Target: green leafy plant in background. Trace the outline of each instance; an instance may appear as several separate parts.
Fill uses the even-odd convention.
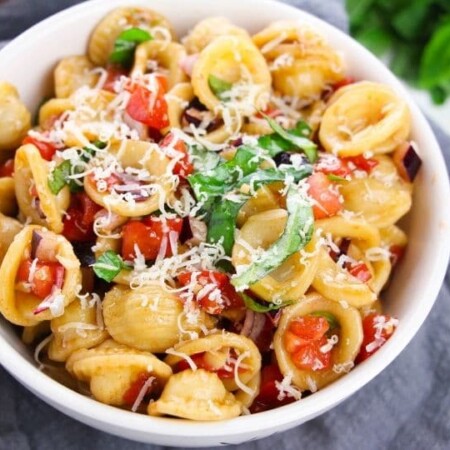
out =
[[[346,0],[346,5],[349,16],[351,34],[355,37],[364,45],[379,56],[387,56],[391,69],[400,77],[417,87],[428,90],[434,102],[441,105],[450,95],[450,0]]]

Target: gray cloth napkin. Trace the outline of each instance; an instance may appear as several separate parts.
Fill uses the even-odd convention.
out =
[[[371,450],[386,449],[431,450],[450,449],[450,391],[449,387],[450,361],[450,271],[446,279],[434,308],[422,328],[406,349],[384,372],[349,399],[331,411],[310,422],[289,431],[258,441],[240,445],[236,448],[245,450],[294,449],[310,450],[325,449],[342,450],[346,449]],[[10,377],[4,370],[0,368],[0,450],[44,450],[55,449],[76,450],[80,449],[113,450],[157,450],[165,447],[140,444],[109,435],[86,426],[69,418],[48,406],[26,390]],[[30,15],[30,11],[38,11],[41,5],[44,9],[45,15],[77,1],[43,0],[15,0],[0,6],[0,40],[13,37],[2,32],[13,27],[12,16],[19,29],[23,23],[30,25],[30,17],[36,19],[36,15]],[[346,29],[346,18],[341,0],[292,0],[287,2],[306,10],[328,21],[342,29]],[[450,164],[450,138],[438,129],[434,129],[444,152],[448,168]]]

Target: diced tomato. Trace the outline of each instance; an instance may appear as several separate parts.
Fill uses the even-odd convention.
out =
[[[58,148],[55,144],[47,142],[41,141],[37,139],[30,136],[26,136],[22,142],[25,146],[25,144],[31,144],[35,146],[39,151],[43,159],[48,160],[46,161],[51,161],[54,155]]]
[[[301,370],[323,370],[329,368],[331,361],[331,351],[322,352],[320,348],[327,343],[326,333],[329,331],[330,325],[326,318],[321,316],[306,315],[291,321],[284,335],[284,343],[286,351],[289,353],[294,364]]]
[[[139,247],[139,250],[146,260],[154,260],[158,255],[164,238],[167,238],[165,257],[172,255],[172,249],[169,234],[174,231],[177,235],[177,241],[182,228],[183,220],[177,217],[177,218],[162,220],[154,216],[150,216],[140,221],[129,221],[122,229],[122,257],[126,260],[130,261],[136,257],[135,246]]]
[[[170,159],[177,158],[178,160],[175,165],[173,169],[173,173],[181,177],[185,178],[193,172],[194,168],[190,156],[188,152],[187,147],[184,141],[176,137],[172,133],[168,133],[164,138],[160,144],[162,149]]]
[[[151,375],[147,372],[141,372],[138,376],[133,382],[126,392],[124,393],[123,397],[123,401],[126,405],[131,406],[135,403],[139,395],[145,384],[149,379]],[[151,393],[153,389],[155,384],[155,379],[146,390],[145,396],[147,396]]]
[[[333,85],[333,88],[335,91],[341,88],[349,85],[355,83],[355,79],[351,77],[347,77],[338,82]]]
[[[0,165],[0,178],[5,177],[12,177],[14,172],[14,159],[9,159]]]
[[[403,258],[405,250],[405,247],[397,245],[393,245],[389,247],[390,255],[390,259],[392,266],[394,266]]]
[[[97,205],[86,193],[82,192],[80,193],[72,194],[70,205],[63,220],[64,226],[62,234],[70,241],[77,242],[87,242],[95,240],[95,234],[93,230],[93,224],[95,219],[95,215],[101,210],[101,206]]]
[[[289,331],[293,334],[298,338],[302,339],[305,343],[312,340],[318,340],[322,338],[329,329],[329,324],[325,317],[319,316],[306,315],[297,318],[291,321],[289,325]]]
[[[361,262],[362,263],[349,264],[346,268],[349,273],[356,278],[361,281],[365,283],[366,282],[372,278],[372,275],[370,271],[365,263]]]
[[[384,315],[376,313],[371,313],[363,319],[363,330],[364,336],[360,351],[356,359],[356,363],[360,363],[376,352],[377,352],[380,347],[384,345],[389,338],[393,335],[397,325],[397,320],[388,315]]]
[[[169,125],[168,112],[168,106],[164,97],[165,91],[163,77],[156,77],[158,86],[156,94],[148,89],[140,85],[135,85],[132,91],[126,110],[130,117],[137,121],[157,130],[161,130]]]
[[[207,360],[206,354],[207,353],[203,352],[189,356],[198,368],[203,369],[210,372],[215,372],[219,378],[224,379],[229,379],[234,378],[235,362],[237,357],[235,352],[232,349],[230,352],[230,361],[226,363],[227,368],[223,367],[217,368],[213,367],[209,364]],[[185,359],[179,361],[176,367],[176,372],[178,372],[189,369],[190,367],[189,363]],[[246,370],[239,367],[237,371],[240,373]]]
[[[314,371],[321,370],[325,370],[330,367],[331,359],[331,352],[321,352],[321,347],[327,344],[327,340],[324,335],[320,340],[312,340],[308,343],[302,346],[292,354],[291,352],[291,358],[296,367],[302,370],[310,370]]]
[[[102,89],[108,91],[115,93],[114,87],[115,83],[123,76],[127,76],[127,72],[123,68],[119,66],[111,65],[106,68],[107,72],[107,77]]]
[[[184,286],[190,284],[194,278],[197,284],[196,288],[197,294],[207,285],[211,285],[211,290],[207,293],[199,298],[197,296],[197,301],[200,307],[210,314],[219,314],[225,309],[227,309],[243,307],[243,300],[231,284],[228,276],[224,273],[216,271],[202,271],[200,272],[189,272],[181,273],[177,278],[181,285]],[[220,290],[220,301],[216,301],[217,290]]]
[[[260,390],[258,395],[253,402],[250,408],[251,414],[268,410],[291,403],[296,400],[293,397],[285,395],[281,395],[280,391],[277,387],[277,383],[281,383],[283,379],[283,375],[281,373],[277,364],[271,364],[271,365],[263,367],[261,371],[261,377]]]
[[[336,189],[336,185],[331,182],[324,173],[316,172],[311,175],[307,180],[309,185],[308,193],[316,203],[313,206],[313,212],[316,220],[334,216],[343,209],[339,194]]]
[[[264,110],[262,112],[263,114],[261,114],[260,112],[256,113],[256,117],[259,118],[263,118],[264,116],[262,115],[264,114],[270,118],[274,118],[279,116],[283,114],[283,112],[279,109],[273,106],[269,106]]]
[[[54,286],[61,288],[64,280],[64,267],[58,263],[37,261],[32,279],[30,281],[30,273],[33,262],[31,259],[26,259],[21,262],[17,274],[17,281],[20,282],[30,283],[31,287],[31,292],[36,296],[43,299],[49,296]]]
[[[320,155],[318,162],[314,165],[314,169],[318,172],[323,173],[327,175],[334,175],[340,177],[346,177],[352,173],[351,169],[348,167],[347,162],[343,160],[343,159],[331,154],[326,153]]]
[[[370,173],[372,169],[378,165],[379,163],[376,159],[372,158],[367,158],[362,155],[358,155],[358,156],[343,158],[343,160],[348,166],[350,162],[352,164],[358,168],[356,169],[362,170],[368,173]]]

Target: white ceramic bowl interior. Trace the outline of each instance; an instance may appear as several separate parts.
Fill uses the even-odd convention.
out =
[[[9,81],[17,86],[24,101],[34,111],[44,95],[50,93],[52,71],[59,59],[68,55],[85,53],[89,35],[100,19],[111,9],[126,4],[141,5],[153,8],[165,15],[171,20],[180,36],[184,35],[194,24],[205,17],[223,15],[254,33],[277,19],[297,19],[311,24],[326,35],[334,47],[342,51],[347,61],[349,74],[357,79],[366,79],[389,84],[410,103],[413,123],[413,138],[418,144],[424,164],[416,181],[413,210],[406,221],[410,240],[407,252],[385,296],[386,310],[400,319],[400,325],[392,339],[375,355],[338,381],[311,396],[300,401],[275,410],[218,423],[199,423],[167,418],[157,418],[136,414],[105,405],[83,396],[60,384],[39,371],[30,352],[21,342],[13,328],[3,319],[0,323],[0,363],[20,382],[46,402],[74,418],[99,429],[131,439],[145,442],[185,447],[190,446],[210,446],[228,443],[234,444],[263,437],[288,429],[313,418],[333,407],[359,389],[384,369],[405,347],[417,331],[429,312],[437,295],[445,273],[450,249],[449,184],[444,162],[435,138],[428,124],[401,84],[376,58],[345,34],[313,16],[289,6],[269,0],[229,0],[225,1],[191,0],[184,2],[177,0],[136,0],[129,2],[122,0],[94,0],[70,8],[38,24],[17,38],[0,52],[0,79]]]

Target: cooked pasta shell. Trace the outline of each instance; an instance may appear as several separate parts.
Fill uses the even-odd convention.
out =
[[[18,204],[21,212],[34,223],[44,226],[57,233],[61,233],[63,229],[63,216],[70,203],[70,191],[66,185],[56,196],[52,193],[48,185],[49,169],[49,163],[42,158],[38,149],[33,144],[28,144],[20,147],[16,153],[14,165],[15,169],[14,174],[15,191]]]
[[[284,95],[292,96],[305,100],[317,100],[322,92],[329,86],[343,79],[345,75],[345,69],[343,60],[340,54],[330,47],[323,36],[309,26],[292,21],[278,21],[270,25],[265,29],[253,36],[253,40],[268,61],[272,76],[275,90]]]
[[[17,205],[14,179],[11,177],[0,177],[0,213],[10,216],[15,215],[17,211]]]
[[[298,300],[309,288],[318,268],[319,263],[315,236],[303,251],[294,253],[280,266],[257,283],[250,286],[250,290],[263,299],[269,302]],[[247,220],[241,229],[232,251],[232,262],[235,267],[250,263],[252,255],[259,250],[266,249],[278,239],[283,233],[287,219],[287,211],[282,209],[274,209],[253,215]]]
[[[18,93],[15,87],[9,83],[4,81],[0,81],[0,151],[11,150],[17,148],[31,126],[31,115],[26,106],[21,101]]]
[[[73,251],[71,244],[61,235],[57,235],[42,227],[32,225],[28,225],[15,236],[4,257],[0,270],[0,311],[6,319],[17,325],[32,326],[44,320],[48,320],[63,314],[64,310],[75,298],[81,283],[80,264]],[[60,293],[54,300],[51,307],[38,312],[37,308],[44,302],[33,294],[17,289],[16,280],[18,269],[22,260],[29,256],[33,231],[38,231],[44,239],[50,239],[54,242],[56,259],[64,268],[64,279]]]
[[[336,302],[344,301],[353,306],[358,308],[371,303],[376,299],[376,294],[371,290],[369,286],[353,276],[346,270],[337,265],[325,250],[321,249],[319,253],[319,260],[318,267],[311,285],[321,294],[325,297]]]
[[[20,222],[15,219],[6,216],[0,213],[0,265],[3,260],[6,253],[10,245],[13,241],[15,236],[22,230],[23,226]]]
[[[358,213],[361,217],[369,223],[381,228],[390,226],[394,224],[411,209],[412,201],[412,185],[404,181],[399,177],[391,158],[383,155],[375,157],[379,164],[371,172],[368,177],[360,178],[355,178],[347,183],[342,184],[340,191],[344,199],[344,205],[345,209]]]
[[[234,36],[220,36],[212,41],[209,45],[202,50],[198,59],[194,65],[191,79],[194,92],[199,99],[209,110],[221,113],[221,101],[214,93],[209,84],[210,74],[235,85],[242,91],[240,98],[232,102],[224,101],[225,107],[233,107],[239,115],[246,116],[253,115],[257,109],[265,109],[269,100],[271,87],[271,76],[265,60],[252,41],[244,37]]]
[[[241,405],[230,392],[227,391],[220,379],[216,374],[200,369],[195,371],[190,370],[186,370],[172,376],[165,387],[160,398],[157,401],[149,403],[148,410],[149,415],[166,415],[195,420],[208,421],[229,419],[240,415],[241,411]]]
[[[94,176],[86,176],[84,179],[84,188],[89,197],[98,204],[118,215],[125,217],[134,217],[147,215],[161,208],[161,203],[165,203],[171,194],[174,187],[168,169],[170,161],[156,145],[149,142],[126,140],[117,151],[111,149],[110,153],[115,159],[114,163],[119,163],[123,169],[132,168],[147,171],[151,176],[151,191],[146,191],[147,195],[137,200],[128,196],[126,192],[122,194],[115,191],[111,192],[102,187],[105,183],[103,179],[95,181]],[[95,158],[90,164],[96,164]],[[113,163],[110,158],[107,162],[111,164]],[[149,181],[144,182],[148,185]]]
[[[57,119],[61,118],[61,116],[69,111],[73,111],[75,107],[74,103],[68,98],[54,98],[47,101],[40,107],[39,112],[39,128],[45,131],[51,129]]]
[[[276,193],[271,190],[266,186],[263,186],[257,190],[254,196],[253,196],[243,205],[238,214],[236,224],[241,228],[248,219],[256,214],[271,210],[280,208],[280,195],[276,195]]]
[[[50,326],[50,321],[44,321],[32,326],[27,326],[23,328],[21,339],[24,344],[29,345],[35,343],[38,339],[50,334],[51,333]]]
[[[82,305],[80,301],[74,301],[66,307],[63,315],[59,317],[52,319],[50,323],[53,336],[48,349],[48,355],[51,360],[63,362],[75,351],[79,349],[87,349],[99,345],[109,337],[108,333],[104,328],[102,318],[98,316],[101,312],[96,303]]]
[[[133,77],[147,73],[151,63],[157,63],[156,73],[160,70],[167,74],[168,88],[170,89],[177,84],[187,81],[187,77],[185,73],[181,68],[180,62],[186,55],[186,49],[180,44],[172,42],[167,42],[154,40],[141,43],[136,49],[134,63],[130,76]]]
[[[209,17],[197,23],[196,25],[183,40],[183,43],[186,49],[189,54],[195,54],[200,52],[211,42],[217,37],[227,35],[249,38],[250,36],[246,30],[233,24],[226,17]]]
[[[397,226],[395,225],[391,225],[378,230],[380,231],[381,241],[384,246],[389,247],[395,245],[401,247],[406,247],[408,240],[406,233]]]
[[[343,157],[360,155],[368,151],[378,154],[391,152],[401,143],[406,140],[409,135],[411,127],[411,121],[409,109],[405,101],[389,87],[375,82],[359,82],[338,90],[331,98],[322,120],[319,132],[319,138],[321,143],[327,151]]]
[[[345,307],[338,303],[327,299],[317,294],[309,294],[301,301],[294,305],[284,308],[274,338],[274,349],[280,370],[284,376],[292,376],[292,383],[301,390],[313,390],[322,388],[341,376],[345,372],[338,367],[351,366],[358,353],[363,339],[363,333],[361,317],[357,309],[350,306]],[[296,367],[285,347],[284,336],[291,322],[296,318],[319,312],[331,313],[339,324],[338,341],[331,351],[331,360],[334,368],[328,370],[302,370]]]
[[[176,40],[176,36],[172,26],[168,20],[160,14],[148,8],[134,7],[124,7],[113,10],[101,20],[94,30],[90,38],[88,46],[88,55],[90,59],[95,65],[105,66],[114,47],[115,40],[121,32],[129,28],[140,28],[149,31],[154,39],[160,39],[168,41]]]
[[[261,383],[261,372],[258,372],[247,384],[247,391],[240,389],[234,392],[234,395],[237,401],[241,404],[243,408],[250,408],[253,402],[258,395],[260,391]]]
[[[91,88],[94,88],[100,76],[92,70],[96,67],[91,63],[87,57],[83,55],[64,57],[58,64],[54,72],[54,77],[55,93],[57,98],[69,98],[76,90],[82,86],[87,86]]]
[[[191,83],[179,83],[172,88],[166,95],[166,99],[168,107],[168,114],[170,126],[164,131],[167,132],[173,128],[182,128],[182,118],[184,111],[188,105],[194,98],[194,92]],[[203,138],[206,142],[218,143],[222,143],[228,140],[231,136],[239,131],[239,123],[231,117],[231,122],[229,126],[222,125],[217,129],[206,134]]]
[[[89,383],[92,394],[99,401],[107,404],[121,406],[126,404],[124,396],[133,384],[142,376],[155,377],[158,388],[163,387],[172,374],[172,370],[169,366],[150,353],[137,350],[117,343],[110,339],[91,349],[80,349],[71,354],[66,363],[66,369],[78,379]]]
[[[163,352],[185,338],[198,336],[205,329],[211,329],[215,324],[214,319],[201,311],[193,318],[187,317],[183,310],[183,305],[179,298],[167,292],[157,285],[150,285],[134,289],[117,286],[110,290],[105,296],[103,307],[104,320],[109,333],[116,341],[138,349],[158,353]]]
[[[229,358],[236,358],[235,370],[230,368],[234,375],[233,378],[222,379],[222,382],[229,391],[235,391],[241,389],[253,395],[254,393],[248,385],[255,376],[260,371],[261,365],[261,356],[259,351],[253,341],[244,336],[228,332],[221,332],[223,333],[211,334],[202,338],[180,343],[174,347],[174,352],[168,352],[165,362],[173,368],[183,359],[181,355],[190,356],[204,352],[209,366],[214,367],[221,368],[231,361]],[[233,351],[235,355],[230,354]]]

